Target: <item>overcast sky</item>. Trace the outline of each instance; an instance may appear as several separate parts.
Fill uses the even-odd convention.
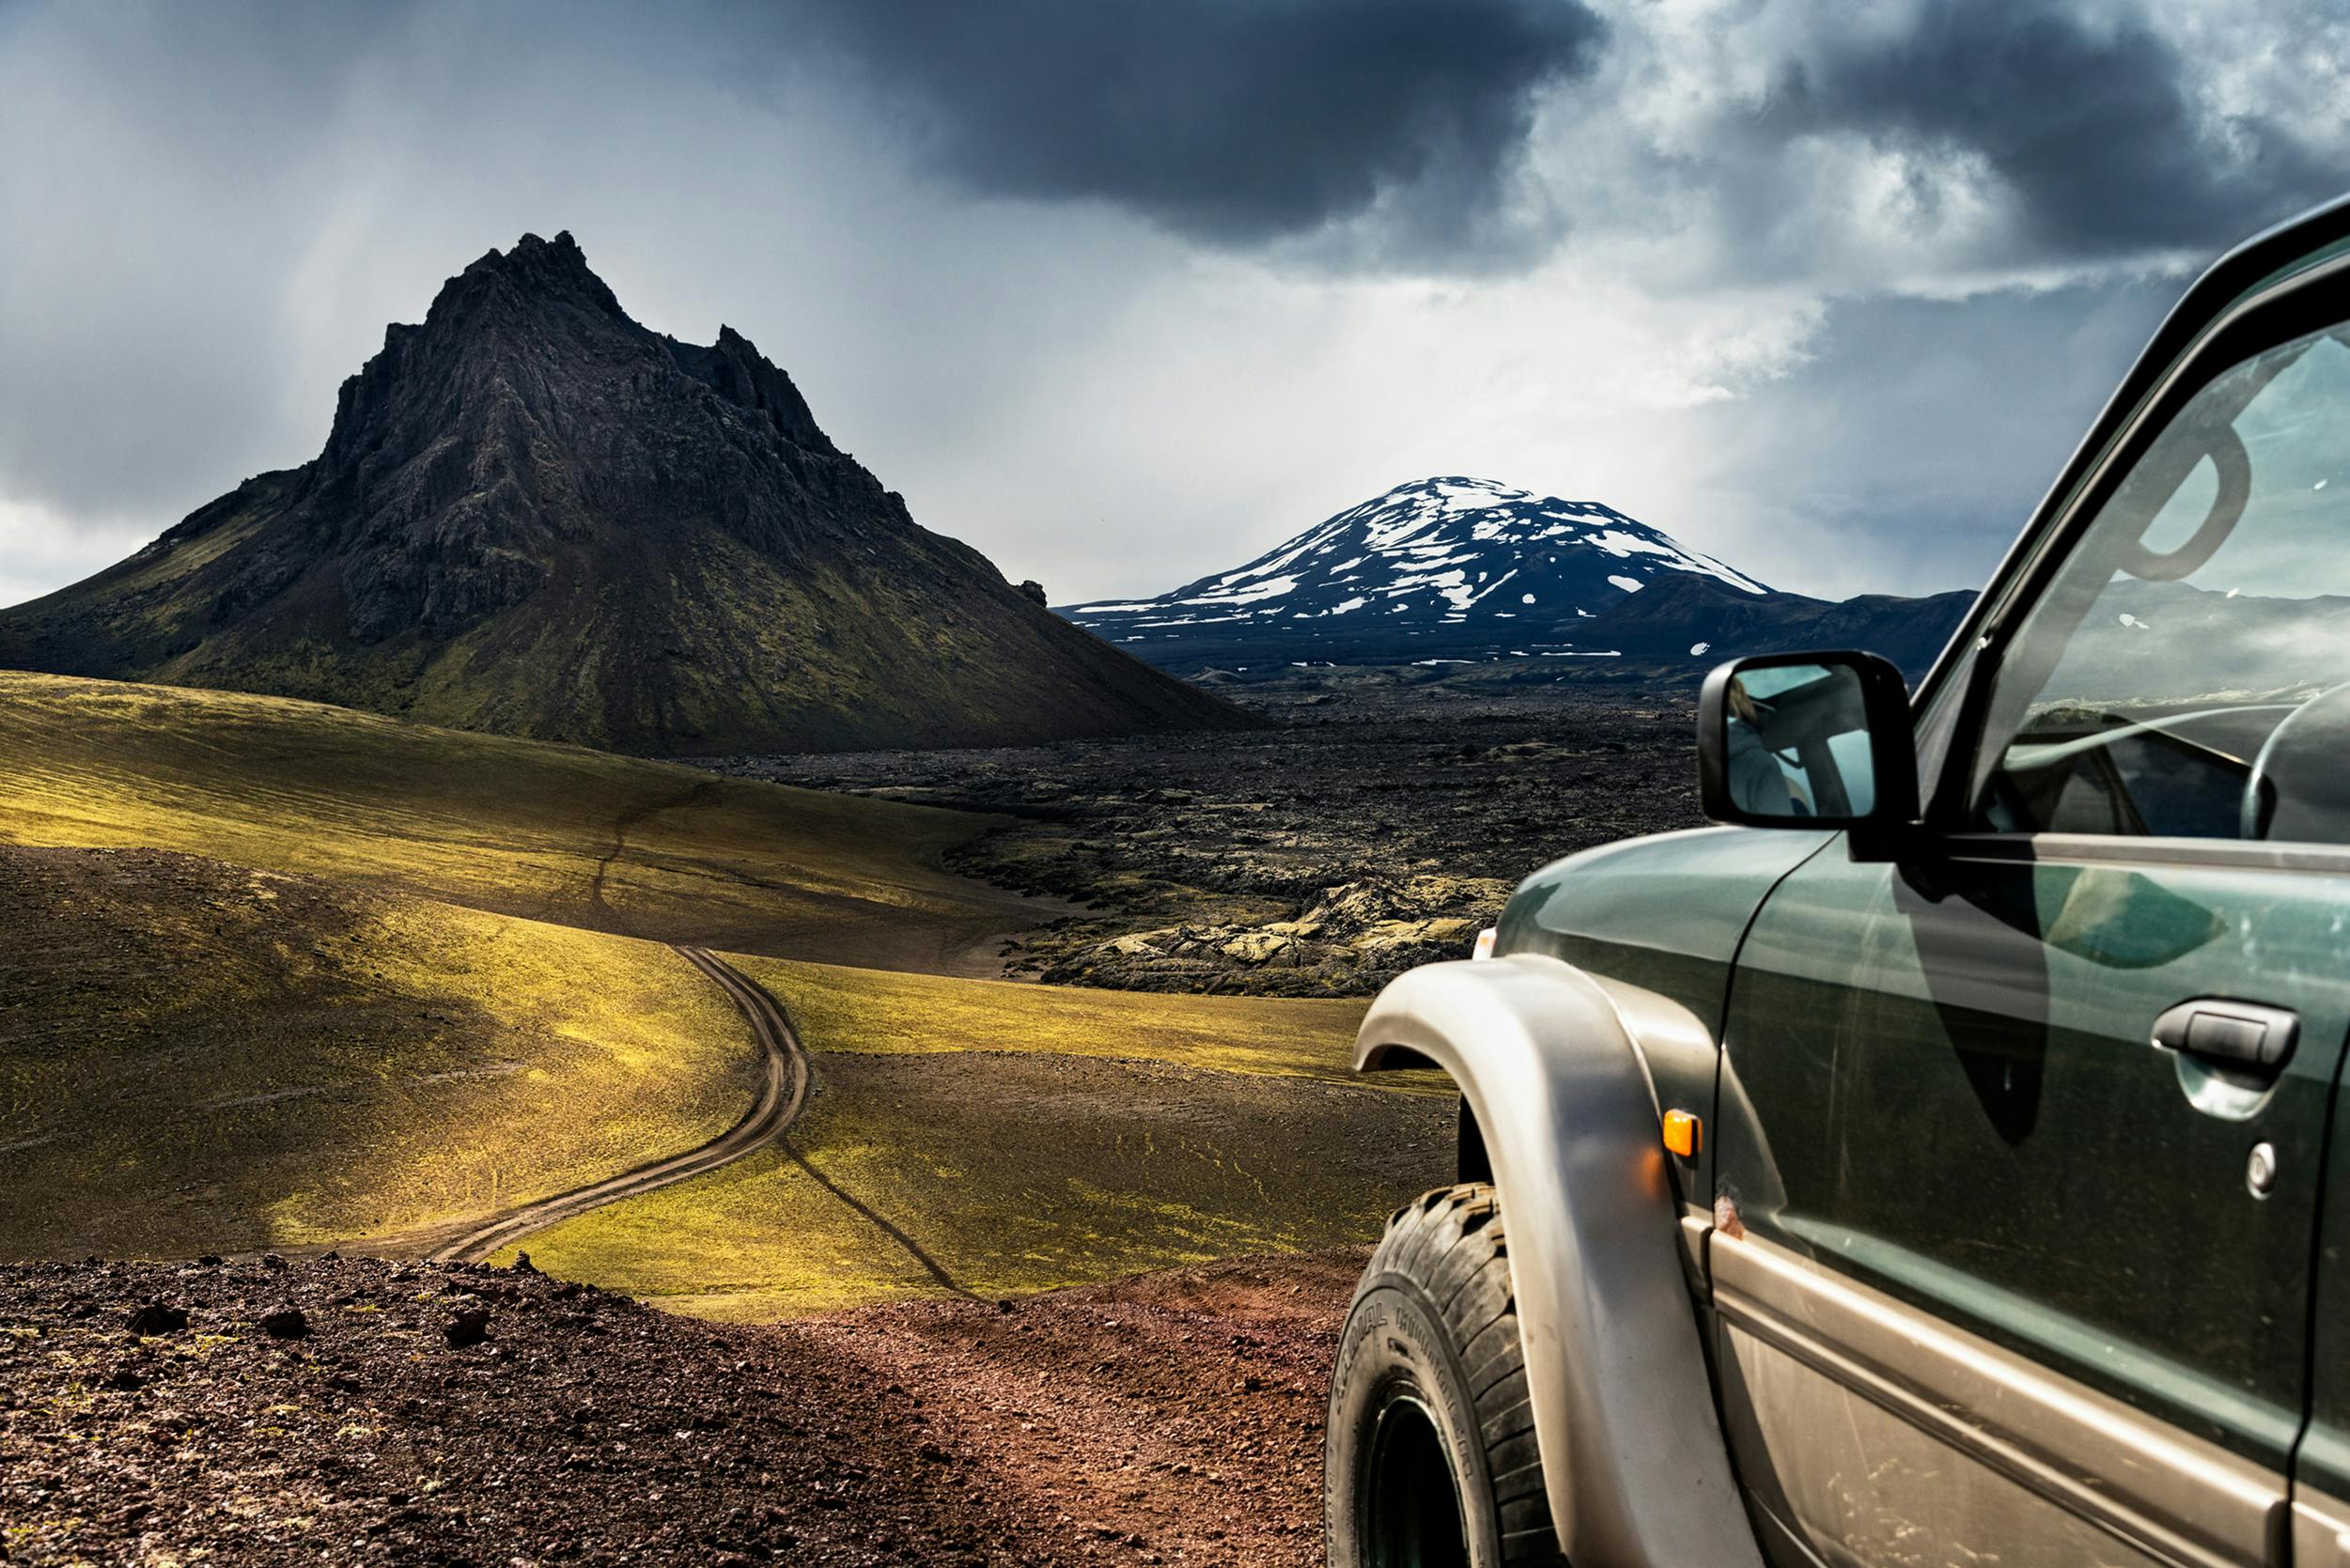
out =
[[[827,431],[907,497],[915,516],[1067,600],[1157,591],[1229,565],[1396,482],[1459,473],[1621,508],[1780,586],[1820,594],[1931,591],[1978,582],[2184,282],[2233,241],[2350,187],[2350,49],[2340,0],[817,0],[695,7],[0,4],[0,604],[50,590],[109,563],[248,474],[315,456],[342,380],[484,250],[568,228],[638,319],[698,342],[730,322],[795,377]]]

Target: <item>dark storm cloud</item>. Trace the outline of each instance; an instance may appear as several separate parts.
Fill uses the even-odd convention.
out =
[[[1248,244],[1309,233],[1392,200],[1418,225],[1476,225],[1505,199],[1545,85],[1589,72],[1607,32],[1596,14],[1573,0],[1223,0],[1192,6],[1159,0],[1004,0],[977,7],[952,0],[808,0],[796,13],[867,68],[875,85],[907,111],[930,160],[970,190],[988,194],[1107,202],[1138,212],[1181,234],[1221,244]]]
[[[1693,411],[1691,434],[1764,509],[1733,558],[1757,574],[1839,594],[1888,586],[1923,593],[1979,584],[2022,527],[2177,294],[2176,281],[2139,280],[1956,301],[1878,299],[1846,303],[1824,331],[1802,372],[1739,399]]]
[[[1857,132],[1889,146],[1978,155],[2019,205],[2018,248],[2032,259],[2072,261],[2166,248],[2203,249],[2219,245],[2339,194],[2350,171],[2314,156],[2294,141],[2281,116],[2262,117],[2255,104],[2215,126],[2209,105],[2196,102],[2184,47],[2139,15],[2094,18],[2047,0],[1926,0],[1905,29],[1889,38],[1848,24],[1825,31],[1810,59],[1787,68],[1762,122],[1782,135],[1822,130]],[[2290,44],[2296,20],[2280,6],[2270,18]]]
[[[1158,589],[1232,561],[1398,477],[1398,460],[1615,502],[1794,588],[1937,587],[1978,574],[2194,260],[2350,180],[2350,50],[2338,0],[693,0],[657,10],[627,0],[406,0],[381,7],[0,0],[0,602],[94,570],[247,474],[315,453],[342,380],[381,345],[384,321],[420,318],[440,279],[525,230],[572,229],[630,307],[660,328],[704,339],[729,319],[789,366],[833,433],[909,495],[922,520],[1077,598]]]
[[[2331,0],[2280,0],[2253,13],[2053,0],[1926,0],[1862,8],[1805,0],[1725,7],[1707,24],[1735,39],[1721,58],[1762,65],[1773,86],[1759,103],[1704,65],[1705,47],[1654,8],[1614,0],[790,0],[769,33],[784,58],[845,57],[935,172],[979,194],[1116,206],[1194,241],[1247,251],[1327,233],[1312,258],[1338,270],[1488,272],[1539,265],[1570,225],[1590,235],[1710,210],[1754,242],[1728,247],[1731,272],[1784,281],[1819,262],[1849,193],[1812,166],[1823,136],[1911,154],[1906,189],[1873,222],[1938,236],[1945,203],[1997,199],[2001,225],[1947,256],[1950,268],[2094,266],[2206,252],[2336,194],[2344,184],[2336,106],[2218,89],[2214,63],[2308,60],[2304,85],[2319,98],[2344,30]],[[1617,95],[1641,79],[1636,60],[1673,81],[1673,91],[1632,113]]]

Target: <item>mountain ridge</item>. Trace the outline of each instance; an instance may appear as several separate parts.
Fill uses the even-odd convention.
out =
[[[972,548],[919,527],[902,500],[825,436],[794,381],[731,326],[708,346],[688,344],[635,323],[567,232],[486,253],[444,285],[421,323],[388,326],[382,349],[341,386],[330,437],[310,463],[257,475],[190,515],[127,560],[47,597],[0,612],[0,665],[300,696],[463,727],[656,754],[1009,743],[1251,722],[1237,709],[1113,650],[1045,612]]]
[[[1827,644],[1813,638],[1845,633],[1891,658],[1915,679],[1931,661],[1972,595],[1823,600],[1779,590],[1600,502],[1562,500],[1465,475],[1440,475],[1406,483],[1336,514],[1227,572],[1210,573],[1159,596],[1059,606],[1060,614],[1159,667],[1198,675],[1216,668],[1305,664],[1431,664],[1512,659],[1552,661],[1556,674],[1601,660],[1624,660],[1665,679],[1694,677],[1721,656]]]

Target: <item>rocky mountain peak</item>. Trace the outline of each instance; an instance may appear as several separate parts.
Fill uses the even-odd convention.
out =
[[[603,314],[626,319],[615,295],[589,267],[584,252],[567,229],[549,241],[527,232],[506,252],[491,249],[444,287],[436,304],[454,296],[495,292],[521,303],[540,305],[560,302],[584,303]]]
[[[381,350],[342,386],[329,442],[311,463],[257,478],[191,515],[135,559],[0,622],[0,664],[312,696],[475,727],[638,750],[786,750],[838,744],[986,744],[1243,721],[1236,710],[1106,649],[1019,592],[978,552],[919,528],[899,498],[826,437],[790,377],[730,325],[708,346],[679,342],[633,321],[568,232],[486,253],[443,287],[420,325],[390,327]]]
[[[805,399],[786,372],[763,356],[752,341],[730,326],[722,324],[714,343],[707,348],[663,338],[678,366],[738,407],[758,414],[779,433],[801,447],[826,454],[836,454],[837,449],[819,428]]]
[[[630,318],[567,230],[551,241],[527,233],[508,251],[490,250],[443,285],[420,323],[387,326],[382,350],[343,383],[329,442],[314,468],[357,479],[353,467],[414,455],[425,446],[445,442],[452,420],[473,423],[471,437],[477,444],[506,445],[531,422],[513,418],[485,419],[493,410],[521,408],[539,415],[596,380],[595,369],[646,357],[660,339]]]
[[[411,332],[447,342],[484,346],[494,340],[501,326],[546,338],[564,329],[593,332],[620,325],[633,326],[613,291],[589,267],[584,254],[567,230],[551,241],[527,233],[508,250],[491,249],[444,283],[418,329],[393,328],[389,337]]]

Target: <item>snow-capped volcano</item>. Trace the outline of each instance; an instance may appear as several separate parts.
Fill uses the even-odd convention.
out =
[[[1060,612],[1078,624],[1156,662],[1186,650],[1166,644],[1232,645],[1258,643],[1263,632],[1315,650],[1294,657],[1338,657],[1334,649],[1442,647],[1494,641],[1555,644],[1583,641],[1580,624],[1596,618],[1657,580],[1699,576],[1736,594],[1769,599],[1772,589],[1607,505],[1539,496],[1488,480],[1454,476],[1410,482],[1331,518],[1249,563],[1148,599],[1104,601],[1066,607]]]

